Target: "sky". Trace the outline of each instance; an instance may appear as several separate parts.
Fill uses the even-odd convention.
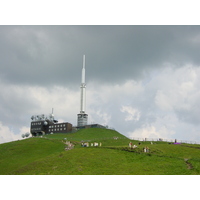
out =
[[[97,123],[105,125],[118,131],[127,137],[136,138],[158,138],[200,142],[200,109],[199,105],[200,99],[200,26],[140,26],[134,25],[124,26],[85,26],[73,25],[37,26],[6,26],[0,25],[0,32],[0,132],[0,143],[21,139],[22,134],[30,131],[31,116],[42,114],[49,115],[54,107],[55,118],[60,122],[69,122],[77,126],[77,115],[80,110],[80,92],[82,61],[84,55],[86,55],[86,112],[88,116],[88,123]]]

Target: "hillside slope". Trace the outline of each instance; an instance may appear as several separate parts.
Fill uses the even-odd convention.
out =
[[[15,174],[15,171],[28,164],[32,163],[38,159],[42,159],[52,154],[63,151],[65,145],[60,141],[40,138],[29,138],[27,139],[13,142],[5,143],[0,145],[0,174]]]
[[[157,142],[152,145],[148,142],[141,142],[140,146],[137,141],[131,141],[138,146],[136,149],[131,149],[127,146],[130,140],[116,131],[105,129],[92,129],[84,129],[75,133],[67,134],[59,134],[49,135],[44,138],[29,138],[24,140],[2,144],[0,146],[0,174],[61,174],[65,175],[76,174],[90,174],[94,175],[99,174],[200,174],[200,145],[188,145],[184,144],[180,145],[169,144],[164,142]],[[102,147],[82,147],[81,145],[82,141],[88,141],[90,144],[94,142],[102,142]],[[73,149],[66,151],[64,142],[67,139],[76,145]],[[144,153],[142,149],[147,145],[150,149],[150,153]]]

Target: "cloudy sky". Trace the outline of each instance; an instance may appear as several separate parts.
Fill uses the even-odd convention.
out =
[[[81,73],[83,54],[86,54],[86,97],[87,101],[86,110],[89,116],[89,123],[99,123],[113,128],[128,137],[141,138],[155,138],[174,139],[200,142],[200,55],[200,26],[0,26],[0,136],[0,143],[11,141],[21,138],[21,134],[29,131],[31,116],[39,114],[50,114],[53,107],[56,120],[71,122],[75,127],[80,107],[80,91]]]

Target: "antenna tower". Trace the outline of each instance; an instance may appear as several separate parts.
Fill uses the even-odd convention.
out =
[[[83,62],[82,75],[81,84],[80,89],[81,87],[80,103],[80,112],[77,116],[77,126],[80,127],[78,126],[83,126],[87,125],[88,117],[89,116],[85,113],[86,103],[86,90],[85,75],[85,55],[83,55]]]

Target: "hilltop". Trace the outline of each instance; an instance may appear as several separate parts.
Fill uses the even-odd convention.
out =
[[[114,130],[109,129],[97,128],[88,128],[84,129],[81,129],[78,131],[74,133],[62,134],[54,134],[46,135],[46,137],[54,139],[63,139],[63,135],[65,139],[66,137],[69,140],[80,141],[85,140],[102,140],[102,139],[106,140],[113,139],[113,137],[117,137],[121,139],[128,139],[128,138],[118,132]]]
[[[123,135],[114,130],[93,128],[79,130],[75,133],[65,134],[61,134],[45,135],[45,137],[35,137],[8,143],[0,144],[0,174],[64,174],[62,175],[74,174],[144,174],[200,174],[200,145],[181,144],[177,145],[159,141],[152,144],[149,142],[141,142],[132,140],[132,141]],[[72,150],[65,151],[66,143],[70,141],[75,146]],[[128,145],[130,141],[138,147],[134,149],[129,148]],[[147,146],[151,149],[149,153],[144,153],[143,148]],[[82,147],[82,142],[88,142],[90,146],[88,147]],[[103,145],[96,147],[90,145],[95,142]]]

